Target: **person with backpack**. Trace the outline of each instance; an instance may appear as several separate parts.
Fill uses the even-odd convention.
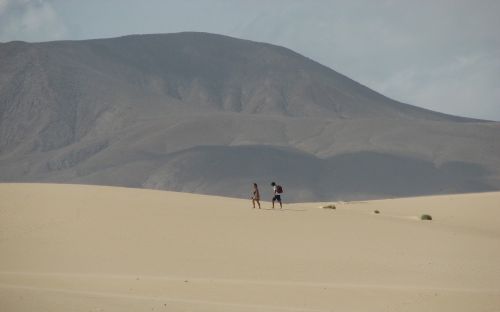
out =
[[[274,182],[272,182],[271,185],[273,188],[272,209],[273,208],[274,210],[274,205],[275,201],[278,201],[280,205],[280,209],[282,209],[282,203],[281,194],[283,193],[283,189],[281,185],[278,185]]]
[[[255,203],[257,202],[259,210],[260,208],[261,210],[260,199],[260,195],[258,187],[256,183],[253,183],[253,189],[252,198],[251,196],[253,208],[255,208]]]

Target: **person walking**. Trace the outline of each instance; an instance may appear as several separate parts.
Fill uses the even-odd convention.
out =
[[[273,208],[274,210],[274,205],[275,201],[278,201],[280,205],[280,209],[282,209],[282,202],[281,195],[283,192],[282,186],[278,185],[274,182],[272,182],[271,185],[273,188],[272,209]]]
[[[261,209],[260,202],[260,195],[258,187],[256,183],[253,183],[253,186],[252,201],[253,208],[255,208],[255,203],[259,204],[258,205],[258,208]]]

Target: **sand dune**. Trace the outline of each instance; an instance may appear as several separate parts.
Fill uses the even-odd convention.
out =
[[[500,193],[488,193],[357,202],[335,203],[336,209],[320,209],[325,203],[286,204],[283,210],[271,210],[269,202],[263,203],[263,210],[252,209],[249,201],[229,198],[159,191],[94,186],[41,184],[0,184],[0,311],[396,311],[500,311]],[[425,213],[432,215],[433,221],[420,221],[419,216]]]

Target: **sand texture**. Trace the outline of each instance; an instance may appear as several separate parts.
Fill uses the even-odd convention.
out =
[[[159,191],[92,186],[45,184],[0,184],[0,311],[333,311],[500,311],[500,193],[491,193],[338,203],[310,203],[285,205],[283,210],[271,210],[269,202],[262,202],[263,210],[253,209],[247,200]],[[421,214],[431,214],[433,221],[420,221]],[[337,209],[323,209],[319,206],[334,204]],[[266,197],[269,190],[261,188],[261,196]]]

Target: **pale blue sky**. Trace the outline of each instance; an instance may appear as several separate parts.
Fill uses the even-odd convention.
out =
[[[0,0],[0,42],[15,40],[36,41],[99,38],[141,33],[164,33],[184,31],[205,31],[282,45],[324,64],[379,92],[403,102],[447,113],[471,117],[500,120],[500,17],[500,0],[378,0],[340,1],[256,0],[252,1],[236,0],[183,0]]]

